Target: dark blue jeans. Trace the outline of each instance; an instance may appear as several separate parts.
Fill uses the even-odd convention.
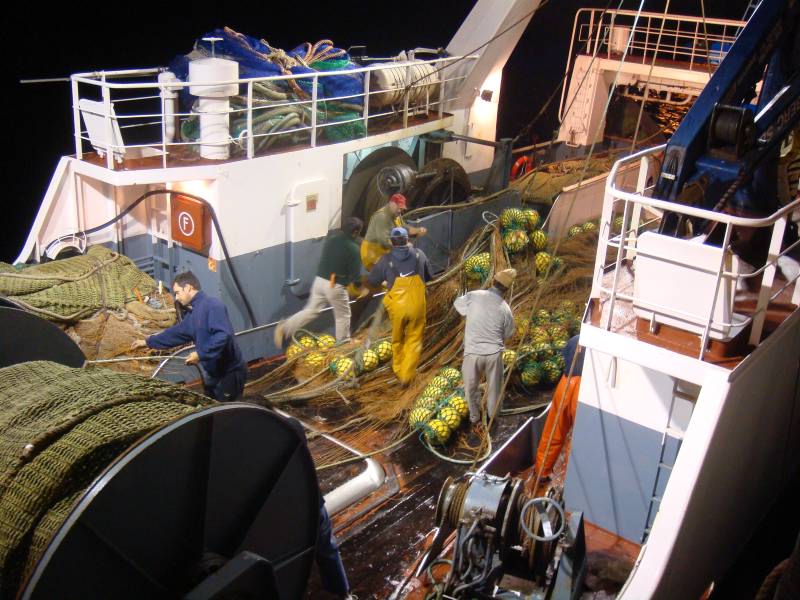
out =
[[[247,375],[247,370],[246,365],[241,365],[240,367],[230,371],[218,379],[212,378],[206,374],[206,380],[204,386],[206,395],[221,402],[232,401],[236,400],[242,395]]]
[[[349,584],[339,552],[338,542],[333,534],[330,519],[324,504],[320,508],[320,524],[316,550],[316,560],[323,588],[330,593],[346,596],[349,592]]]

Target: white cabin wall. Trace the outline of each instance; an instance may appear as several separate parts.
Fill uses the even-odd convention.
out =
[[[487,101],[480,97],[479,91],[473,91],[473,101],[469,108],[454,111],[451,130],[457,134],[491,141],[495,141],[497,137],[497,113],[499,105],[499,95],[502,79],[502,69],[498,69],[489,76],[481,86],[479,90],[492,90],[492,100]],[[460,163],[468,173],[477,173],[490,169],[494,156],[494,147],[461,141],[444,144],[443,156],[454,160]]]

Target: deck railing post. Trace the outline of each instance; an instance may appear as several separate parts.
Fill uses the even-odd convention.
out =
[[[702,361],[707,346],[711,328],[713,322],[717,299],[720,291],[722,276],[725,269],[726,255],[729,246],[733,228],[731,224],[727,222],[723,241],[721,249],[720,261],[715,281],[715,287],[706,323],[701,340],[698,359]]]
[[[760,341],[766,316],[767,307],[771,299],[776,268],[777,260],[781,252],[781,248],[787,222],[788,214],[784,216],[774,223],[767,260],[767,265],[762,276],[762,281],[751,329],[749,344],[756,346]]]
[[[408,125],[408,118],[409,100],[411,92],[410,86],[411,84],[411,65],[406,65],[405,78],[404,104],[403,111],[403,126],[405,129]]]
[[[312,79],[312,101],[311,124],[311,140],[310,144],[312,148],[316,147],[317,131],[317,109],[318,87],[318,75],[315,74]]]
[[[368,134],[369,106],[370,96],[371,71],[367,70],[365,74],[364,81],[364,91],[362,116],[364,124],[365,138]]]
[[[253,81],[249,80],[247,87],[247,112],[246,116],[247,124],[247,155],[248,159],[252,159],[254,156],[253,117]]]
[[[80,160],[83,156],[82,147],[82,140],[80,114],[79,101],[80,103],[79,92],[79,83],[73,78],[71,78],[72,99],[73,117],[73,122],[76,158]]]
[[[110,89],[106,86],[105,75],[103,75],[102,84],[102,94],[104,109],[104,124],[106,144],[106,158],[107,168],[113,170],[114,166],[114,154],[115,146],[112,131]]]

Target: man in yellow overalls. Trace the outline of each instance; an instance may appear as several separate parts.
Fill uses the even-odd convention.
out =
[[[390,234],[393,227],[405,227],[411,236],[422,236],[427,232],[426,228],[420,227],[406,226],[401,216],[401,212],[407,208],[407,201],[404,195],[397,193],[392,195],[386,205],[374,213],[370,219],[366,234],[360,248],[361,258],[362,263],[367,270],[371,270],[381,257],[392,249]]]
[[[392,324],[393,371],[403,385],[408,385],[414,378],[422,351],[423,335],[426,319],[426,293],[425,282],[432,279],[428,259],[422,251],[413,247],[408,241],[408,231],[401,227],[396,227],[391,230],[390,238],[392,246],[391,252],[382,256],[368,275],[368,284],[374,287],[384,282],[388,290],[383,302]]]

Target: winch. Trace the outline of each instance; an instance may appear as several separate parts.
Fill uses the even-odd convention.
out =
[[[442,586],[441,592],[455,598],[524,598],[573,599],[579,596],[585,569],[585,545],[582,513],[566,514],[563,508],[560,491],[553,487],[545,496],[535,497],[527,493],[523,479],[507,476],[501,477],[480,472],[466,474],[456,479],[449,477],[444,483],[439,495],[436,510],[437,533],[430,549],[417,568],[417,576],[437,564],[446,563],[450,565],[446,578],[435,585]],[[442,553],[444,541],[455,530],[452,554],[447,560]]]

